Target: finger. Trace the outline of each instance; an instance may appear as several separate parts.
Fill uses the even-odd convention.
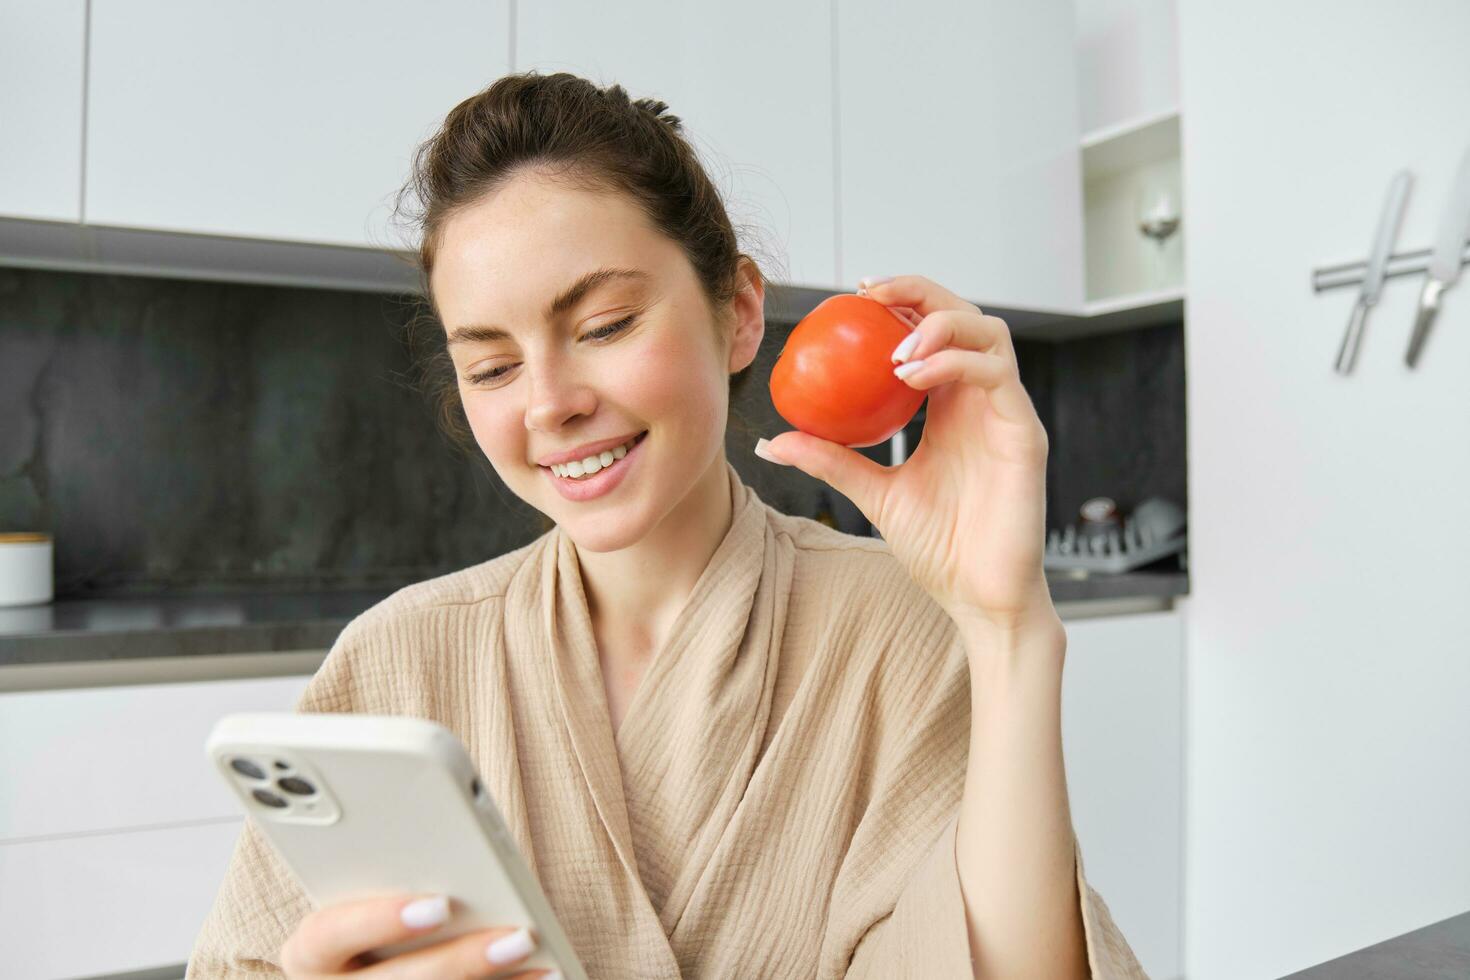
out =
[[[915,326],[923,319],[920,315],[910,307],[905,306],[889,307],[888,308],[911,326]]]
[[[893,350],[892,359],[897,362],[919,360],[947,347],[955,347],[1013,357],[1012,339],[1006,322],[997,317],[963,311],[941,310],[927,316],[915,327],[914,333]]]
[[[979,308],[932,280],[920,275],[900,275],[882,283],[871,283],[871,279],[866,277],[860,281],[862,294],[888,306],[908,306],[923,317],[940,310],[964,310],[979,313]]]
[[[1016,370],[1014,360],[1008,356],[950,347],[938,351],[923,359],[911,360],[895,368],[895,374],[912,387],[919,390],[927,390],[943,384],[955,381],[977,385],[985,389],[995,410],[1001,417],[1014,422],[1026,421],[1035,415],[1035,411]]]
[[[396,895],[355,899],[320,907],[306,915],[281,950],[282,965],[295,974],[337,973],[359,954],[378,947],[425,934],[448,920],[453,911],[451,898],[441,895]]]
[[[892,471],[853,449],[801,431],[783,432],[769,440],[762,439],[757,442],[757,453],[772,461],[794,466],[804,472],[827,483],[852,502],[874,525],[878,525],[885,494]]]
[[[365,969],[354,971],[351,975],[358,980],[442,980],[446,978],[478,978],[499,975],[507,968],[523,962],[535,949],[535,936],[531,931],[508,927],[485,931],[478,931],[393,956]],[[492,960],[489,952],[492,947],[503,954]],[[530,977],[544,975],[534,971],[516,975]]]

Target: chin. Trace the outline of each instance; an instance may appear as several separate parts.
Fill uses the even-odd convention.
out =
[[[558,522],[562,529],[580,550],[595,553],[601,553],[618,551],[636,544],[642,535],[636,532],[621,528],[608,528],[606,522],[591,521]]]

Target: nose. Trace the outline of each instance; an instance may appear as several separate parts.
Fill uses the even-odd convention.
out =
[[[554,432],[566,425],[568,421],[578,416],[591,414],[596,405],[595,393],[564,363],[547,362],[530,370],[525,418],[526,429],[533,431]]]

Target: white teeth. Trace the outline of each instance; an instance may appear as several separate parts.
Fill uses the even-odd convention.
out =
[[[578,478],[592,475],[616,461],[625,457],[632,443],[630,443],[618,446],[609,451],[604,451],[599,454],[565,464],[552,464],[550,468],[556,476]]]

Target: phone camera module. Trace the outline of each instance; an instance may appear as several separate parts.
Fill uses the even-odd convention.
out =
[[[288,806],[287,801],[275,794],[267,790],[257,788],[252,791],[252,796],[261,803],[267,806],[275,808],[284,808]]]
[[[282,789],[294,795],[307,796],[314,794],[316,790],[314,786],[306,780],[295,776],[290,776],[277,780],[277,785]]]
[[[265,772],[258,766],[246,758],[235,758],[230,761],[231,768],[245,776],[254,779],[263,779],[267,778]]]

